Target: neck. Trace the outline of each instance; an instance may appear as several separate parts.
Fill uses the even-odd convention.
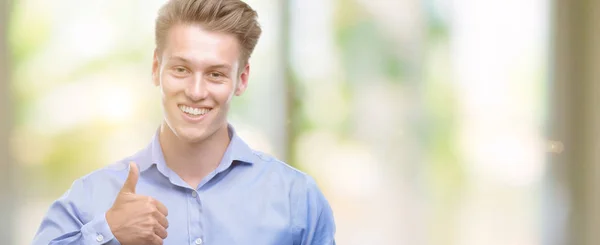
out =
[[[160,127],[159,140],[167,166],[176,173],[186,182],[192,187],[196,188],[203,178],[211,172],[214,171],[219,164],[229,144],[230,140],[227,125],[225,125],[215,132],[214,134],[199,142],[191,143],[179,138],[164,121]]]

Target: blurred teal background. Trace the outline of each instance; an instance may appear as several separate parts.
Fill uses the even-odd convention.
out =
[[[470,245],[598,244],[600,240],[589,228],[598,222],[584,217],[598,213],[589,208],[600,202],[586,195],[598,190],[584,164],[595,162],[593,135],[599,127],[578,121],[596,118],[592,99],[599,90],[594,69],[600,62],[598,36],[587,30],[597,30],[600,3],[592,1],[510,0],[247,0],[258,12],[264,33],[252,57],[248,93],[235,99],[230,119],[243,138],[256,148],[274,155],[314,176],[332,205],[338,228],[337,244],[354,245],[419,244]],[[28,245],[50,203],[64,193],[75,179],[137,151],[148,143],[162,118],[158,90],[150,83],[154,17],[163,0],[99,1],[54,0],[2,0],[0,75],[2,132],[3,188],[4,244]],[[564,166],[572,160],[582,163],[574,171]],[[578,151],[562,154],[570,146],[577,146]],[[591,65],[579,67],[568,62]],[[571,131],[582,137],[568,136]]]

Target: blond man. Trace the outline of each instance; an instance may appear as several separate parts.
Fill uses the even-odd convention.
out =
[[[156,22],[156,45],[152,67],[153,83],[161,90],[164,119],[148,147],[128,157],[76,180],[68,191],[51,205],[31,244],[82,245],[156,245],[160,244],[221,245],[249,244],[264,245],[307,244],[319,245],[334,244],[335,225],[332,211],[327,201],[311,177],[274,158],[252,149],[238,136],[227,118],[232,98],[243,94],[248,84],[250,65],[248,61],[261,34],[256,12],[241,0],[170,0],[160,9]]]

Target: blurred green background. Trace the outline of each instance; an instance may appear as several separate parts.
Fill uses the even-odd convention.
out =
[[[598,129],[594,104],[599,76],[594,71],[599,63],[597,28],[600,4],[594,1],[509,0],[505,1],[455,0],[247,0],[258,12],[264,33],[251,60],[252,70],[248,93],[235,99],[230,119],[243,138],[255,148],[274,155],[315,177],[332,205],[338,228],[337,244],[453,244],[470,245],[597,244],[600,240],[589,227],[599,222],[589,218],[600,198],[592,197],[595,175],[587,174],[586,164],[596,162],[593,134]],[[2,231],[4,244],[28,245],[49,204],[67,190],[74,179],[127,156],[148,144],[162,117],[158,91],[150,82],[154,17],[163,0],[99,1],[54,0],[3,0],[0,38],[2,42],[0,72],[2,135],[3,178],[2,214],[9,218]],[[566,145],[577,149],[563,154]]]

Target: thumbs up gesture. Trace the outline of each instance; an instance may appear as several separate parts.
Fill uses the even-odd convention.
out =
[[[129,165],[129,174],[124,184],[111,208],[106,213],[106,220],[115,238],[123,245],[161,245],[167,236],[166,228],[168,227],[168,221],[166,217],[169,214],[167,208],[161,203],[151,197],[139,195],[136,194],[136,187],[139,176],[139,171],[137,165],[132,162]]]

